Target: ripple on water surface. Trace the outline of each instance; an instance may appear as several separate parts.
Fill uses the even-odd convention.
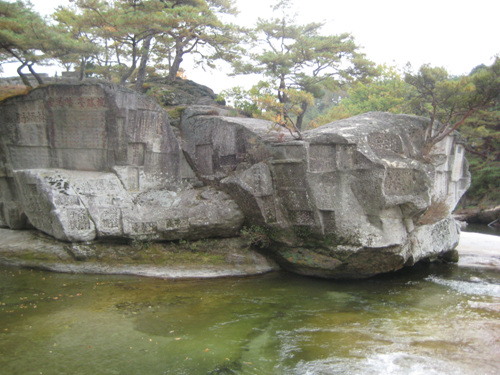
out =
[[[304,278],[284,273],[276,273],[254,278],[193,281],[174,281],[133,277],[67,275],[0,267],[0,374],[17,374],[248,374],[500,374],[498,355],[500,351],[500,312],[490,307],[500,301],[498,273],[472,270],[462,271],[454,266],[428,266],[369,280],[342,282]]]

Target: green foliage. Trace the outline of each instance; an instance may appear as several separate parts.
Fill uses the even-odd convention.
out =
[[[250,227],[243,227],[240,232],[242,237],[243,237],[249,246],[253,246],[258,247],[262,249],[267,248],[271,245],[272,240],[271,239],[271,234],[269,229],[261,226],[253,225]]]
[[[296,118],[302,114],[304,105],[313,105],[314,99],[310,93],[303,91],[291,89],[278,90],[287,97],[287,102],[280,102],[274,93],[269,82],[261,81],[249,90],[245,90],[240,87],[235,87],[229,90],[225,90],[219,95],[218,99],[232,104],[235,109],[245,116],[265,119],[274,123],[270,130],[278,131],[282,137],[282,130],[288,131],[294,138],[299,139],[302,137],[299,129],[296,125]]]
[[[472,183],[467,195],[468,202],[478,205],[487,204],[498,204],[500,197],[498,190],[500,183],[500,76],[500,59],[497,57],[491,66],[480,66],[474,69],[469,76],[450,77],[444,68],[434,68],[427,65],[422,66],[417,74],[408,73],[405,80],[417,90],[409,102],[416,114],[427,114],[430,118],[426,134],[427,141],[431,145],[435,144],[456,129],[460,129],[466,143],[466,148],[469,153],[468,157],[471,163]]]
[[[47,63],[51,60],[64,57],[75,51],[82,51],[83,48],[81,43],[72,39],[58,27],[48,24],[39,14],[32,10],[32,5],[28,2],[19,1],[12,3],[0,0],[0,55],[1,61],[17,62],[20,64],[17,71],[26,86],[32,86],[22,70],[26,67],[39,84],[43,84],[43,80],[36,72],[34,66]]]
[[[151,248],[153,246],[153,242],[149,239],[143,239],[135,238],[131,241],[131,245],[135,250],[140,251],[146,250]]]
[[[115,80],[122,83],[136,79],[136,90],[141,90],[146,76],[164,68],[172,81],[177,78],[184,55],[189,54],[199,57],[198,62],[213,66],[214,61],[220,59],[227,60],[233,58],[237,47],[238,38],[238,30],[235,26],[221,22],[220,15],[235,13],[232,0],[184,0],[178,1],[156,0],[75,0],[75,6],[59,8],[54,17],[75,38],[81,38],[99,46],[91,55],[81,56],[80,62],[75,59],[65,61],[79,65],[81,69],[88,66],[92,69],[89,73],[111,80]],[[154,69],[147,69],[151,64]]]
[[[497,102],[500,95],[500,58],[496,58],[495,62],[489,67],[484,67],[475,71],[470,76],[450,77],[444,68],[434,67],[423,65],[417,73],[408,72],[404,80],[415,88],[415,93],[410,101],[414,112],[429,115],[430,121],[426,133],[426,141],[431,145],[435,144],[465,123],[467,119],[477,111],[493,107]]]
[[[78,41],[85,46],[85,50],[81,51],[76,51],[65,56],[58,58],[58,62],[62,64],[68,71],[77,66],[80,71],[80,78],[83,79],[85,75],[92,75],[92,73],[103,73],[96,69],[98,65],[96,62],[99,55],[107,55],[106,46],[101,46],[101,38],[93,33],[93,25],[97,22],[95,17],[89,12],[80,11],[76,4],[71,6],[57,8],[52,17],[58,26],[60,30],[70,36],[73,40]],[[101,18],[101,26],[103,30],[107,30],[105,25]],[[104,4],[100,4],[102,10],[104,10]],[[108,79],[109,75],[102,74]]]
[[[275,113],[282,118],[288,118],[286,122],[293,123],[297,130],[301,130],[304,117],[310,102],[310,97],[320,98],[324,93],[325,88],[332,88],[358,78],[364,78],[372,73],[372,64],[360,53],[350,34],[324,36],[319,33],[323,25],[319,23],[312,23],[304,25],[296,25],[294,17],[288,14],[290,0],[283,0],[276,3],[273,10],[282,15],[267,20],[259,19],[257,23],[249,49],[248,59],[240,59],[233,63],[236,73],[248,74],[253,73],[261,73],[266,77],[280,105],[274,105],[279,110]],[[300,101],[297,92],[308,93],[302,96],[304,100]],[[270,102],[266,97],[265,101],[269,107]],[[290,98],[290,93],[294,93],[294,98]],[[292,103],[288,108],[286,103]]]
[[[137,89],[141,91],[146,75],[165,68],[171,81],[175,80],[181,71],[180,65],[185,55],[190,54],[196,58],[196,62],[213,67],[216,60],[232,60],[237,54],[240,28],[220,20],[222,15],[235,14],[232,0],[74,0],[71,5],[58,8],[53,16],[54,26],[33,11],[30,3],[19,1],[12,3],[0,0],[0,60],[5,61],[18,61],[21,65],[18,71],[26,86],[30,84],[20,71],[26,66],[41,85],[43,80],[35,72],[33,66],[56,60],[68,69],[76,67],[80,70],[80,78],[90,75],[122,83],[135,80]]]
[[[378,75],[366,81],[358,81],[349,86],[342,99],[338,105],[332,107],[324,114],[319,116],[315,121],[315,125],[318,126],[341,119],[372,111],[388,112],[395,113],[403,113],[408,112],[408,104],[407,99],[410,94],[411,88],[403,79],[394,67],[380,66],[377,69]]]
[[[436,68],[425,65],[416,73],[407,73],[404,81],[394,68],[379,67],[379,75],[366,82],[357,82],[349,85],[345,92],[339,92],[329,97],[330,108],[322,101],[317,101],[316,106],[323,106],[312,123],[316,126],[371,111],[381,111],[411,114],[430,117],[429,126],[427,130],[427,140],[430,147],[456,129],[460,129],[471,165],[472,184],[467,194],[467,201],[474,205],[498,204],[500,200],[499,186],[500,154],[500,62],[497,57],[491,66],[482,65],[474,69],[469,76],[452,77],[442,68]]]
[[[173,119],[180,119],[186,107],[182,106],[178,106],[180,107],[176,107],[168,111],[169,116]]]
[[[402,113],[405,108],[405,102],[410,90],[396,70],[393,68],[382,66],[379,69],[379,75],[368,82],[356,82],[348,92],[349,96],[343,103],[352,112],[357,112],[357,114],[373,111],[389,112],[394,113]]]
[[[471,186],[466,194],[467,200],[470,205],[479,206],[483,206],[483,207],[492,205],[495,206],[500,203],[500,160],[484,160],[476,155],[473,154],[468,156],[472,178]]]
[[[258,106],[255,99],[252,95],[252,91],[245,90],[241,87],[237,86],[230,89],[224,90],[217,96],[217,101],[223,101],[229,104],[242,114],[249,117],[256,117],[262,114],[262,110]]]
[[[288,98],[285,102],[281,102],[273,95],[265,94],[255,98],[258,105],[263,111],[263,117],[273,122],[272,130],[275,130],[279,132],[284,129],[288,131],[295,139],[302,139],[299,120],[307,108],[314,103],[314,98],[309,92],[291,89],[284,89],[279,91]]]

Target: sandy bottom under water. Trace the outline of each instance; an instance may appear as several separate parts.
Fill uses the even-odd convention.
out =
[[[343,282],[305,278],[281,272],[250,278],[180,281],[124,276],[106,276],[59,274],[13,268],[0,268],[0,374],[74,374],[177,374],[491,374],[500,374],[500,271],[470,268],[454,265],[425,265],[394,274],[361,281]]]

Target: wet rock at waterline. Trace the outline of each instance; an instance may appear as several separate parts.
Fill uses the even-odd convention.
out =
[[[304,132],[301,141],[271,130],[271,122],[254,119],[229,117],[227,110],[212,106],[188,106],[172,128],[167,111],[149,98],[107,83],[87,83],[80,85],[54,85],[36,89],[26,96],[13,98],[2,103],[0,156],[1,226],[17,229],[33,227],[63,241],[75,242],[112,239],[145,240],[149,241],[233,237],[241,235],[263,253],[274,258],[285,268],[300,274],[332,278],[359,278],[396,270],[421,260],[442,257],[451,260],[460,234],[450,213],[471,182],[463,150],[456,135],[447,137],[428,154],[423,154],[426,120],[415,116],[369,113]]]
[[[34,230],[13,230],[0,228],[0,264],[59,272],[71,273],[110,274],[125,274],[163,278],[168,279],[207,278],[257,275],[280,269],[276,263],[260,254],[245,247],[243,239],[237,237],[156,243],[147,241],[136,240],[131,243],[109,242],[98,241],[73,243],[62,242]]]

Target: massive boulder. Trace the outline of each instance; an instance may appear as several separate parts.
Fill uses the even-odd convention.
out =
[[[16,229],[32,226],[58,239],[72,242],[99,239],[115,239],[174,240],[238,235],[243,216],[236,204],[225,194],[206,187],[199,189],[190,189],[196,178],[186,161],[169,121],[167,112],[152,99],[127,89],[106,82],[53,85],[32,90],[27,96],[21,96],[4,101],[0,115],[0,225]]]
[[[424,134],[428,121],[420,117],[382,113],[369,113],[323,126],[303,133],[303,140],[288,139],[269,130],[271,124],[260,120],[224,117],[209,108],[199,107],[185,112],[181,124],[184,149],[189,156],[200,180],[218,187],[230,194],[245,214],[247,235],[268,250],[285,268],[304,275],[338,278],[364,277],[399,269],[420,260],[448,256],[458,243],[459,231],[450,213],[470,184],[470,176],[464,154],[464,148],[456,134],[447,137],[429,153],[425,153]]]
[[[115,85],[100,83],[54,85],[36,89],[27,95],[4,101],[0,114],[0,226],[17,229],[33,227],[63,241],[75,242],[99,239],[121,239],[171,240],[239,236],[240,232],[264,253],[274,258],[285,268],[300,274],[332,278],[359,278],[396,270],[421,260],[449,256],[457,244],[459,232],[450,213],[471,182],[462,146],[456,134],[449,136],[427,153],[424,136],[427,120],[420,117],[382,113],[369,113],[304,132],[300,141],[271,129],[271,123],[256,119],[229,117],[226,110],[212,106],[195,105],[185,108],[173,128],[166,111],[151,99]]]

